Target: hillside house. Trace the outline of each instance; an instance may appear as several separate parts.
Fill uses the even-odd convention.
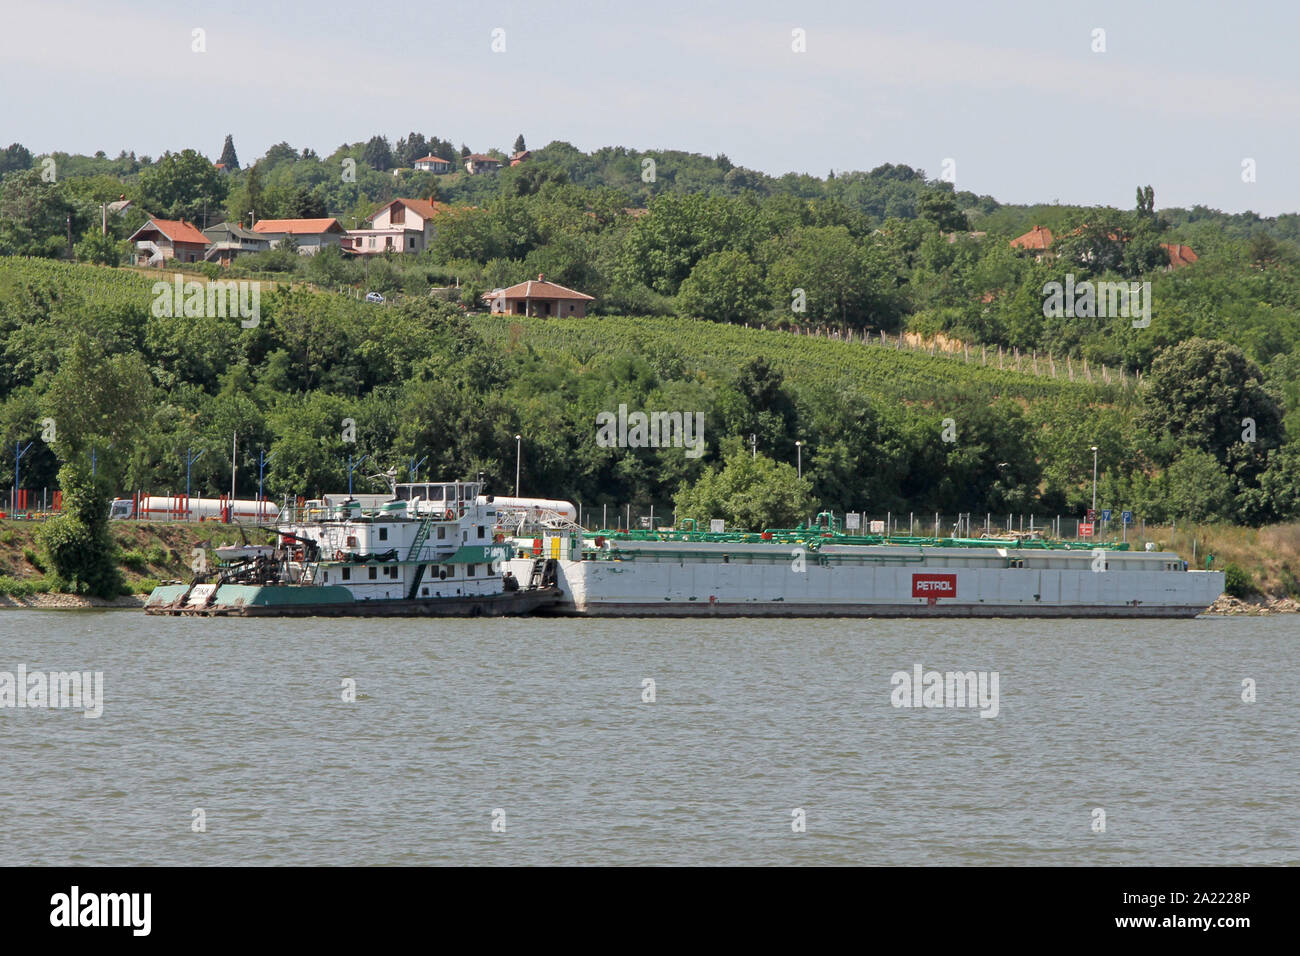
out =
[[[183,262],[197,262],[203,259],[210,241],[197,227],[183,219],[173,221],[155,218],[148,221],[127,239],[134,244],[133,264],[144,264],[152,266],[162,266],[168,260]]]
[[[344,250],[357,255],[381,254],[385,252],[408,253],[422,253],[434,236],[433,219],[443,207],[442,203],[429,199],[396,198],[381,208],[371,217],[369,228],[348,230],[343,242]]]
[[[1196,262],[1199,258],[1189,246],[1183,245],[1162,243],[1161,247],[1165,249],[1169,257],[1169,269],[1173,270]]]
[[[275,248],[288,236],[292,236],[297,243],[299,253],[303,255],[314,255],[327,245],[341,245],[346,231],[336,219],[332,218],[304,219],[262,220],[253,225],[253,232],[268,240],[271,248]]]
[[[1011,247],[1034,253],[1036,258],[1042,258],[1048,251],[1054,240],[1054,236],[1050,229],[1035,225],[1030,231],[1010,241]],[[1160,243],[1161,248],[1165,250],[1169,259],[1168,268],[1172,270],[1194,263],[1199,258],[1189,246],[1177,244]],[[1111,233],[1109,237],[1113,240],[1120,239],[1118,235]],[[1082,228],[1073,231],[1071,235],[1078,235],[1082,232]]]
[[[203,234],[211,243],[204,256],[205,261],[215,261],[222,265],[228,265],[240,254],[264,251],[270,248],[270,241],[264,236],[244,227],[242,223],[224,222],[203,230]]]
[[[1010,241],[1010,247],[1034,253],[1039,257],[1048,250],[1054,240],[1054,236],[1050,229],[1035,225],[1030,231]]]
[[[451,173],[454,164],[450,161],[434,155],[429,155],[415,160],[414,165],[415,170],[432,172],[440,174]]]
[[[503,164],[502,160],[492,156],[483,154],[470,154],[464,161],[465,168],[472,176],[500,170]]]
[[[493,290],[482,297],[493,313],[547,317],[571,317],[580,318],[584,316],[587,303],[594,301],[593,297],[545,280],[540,273],[537,280],[531,280],[503,289]]]

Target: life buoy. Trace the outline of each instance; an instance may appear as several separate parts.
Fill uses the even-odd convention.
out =
[[[455,520],[455,514],[452,509],[447,509],[445,512],[445,520]]]
[[[339,562],[343,561],[344,557],[344,553],[340,550],[336,550],[333,557],[335,561]]]

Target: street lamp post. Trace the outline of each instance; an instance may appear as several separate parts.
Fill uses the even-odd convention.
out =
[[[515,437],[517,444],[517,461],[516,474],[515,497],[519,497],[520,487],[521,461],[521,442],[522,436],[517,433]]]
[[[261,448],[259,452],[258,475],[258,505],[259,517],[264,516],[265,510],[262,503],[264,499],[263,488],[264,478],[264,474],[266,467],[275,457],[274,453],[267,455],[265,448]]]
[[[1092,497],[1092,509],[1095,513],[1096,507],[1097,466],[1098,458],[1098,446],[1091,446],[1094,456],[1093,480]]]
[[[801,479],[802,475],[801,455],[802,443],[801,439],[795,442],[797,454],[797,477]]]
[[[15,442],[15,452],[16,450],[14,473],[14,492],[11,501],[11,513],[16,510],[17,502],[17,491],[20,484],[20,465],[22,457],[30,450],[34,442],[29,442],[26,448],[23,448],[20,441]]]
[[[347,497],[352,498],[352,472],[355,472],[370,455],[361,455],[361,457],[356,459],[356,463],[352,462],[352,457],[348,454],[347,461]]]
[[[192,447],[187,449],[186,497],[185,504],[185,516],[187,520],[191,513],[190,501],[191,481],[191,474],[192,466],[206,451],[206,449],[201,450],[197,455],[193,455]]]

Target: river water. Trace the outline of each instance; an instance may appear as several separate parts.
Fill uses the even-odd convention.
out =
[[[1300,717],[1296,686],[1300,623],[1289,616],[1158,621],[674,620],[199,620],[151,618],[135,611],[0,611],[0,671],[103,671],[103,716],[87,719],[82,710],[1,707],[0,865],[36,864],[1300,864]],[[969,707],[896,708],[892,674],[923,670],[998,672],[997,716]],[[1256,682],[1255,701],[1242,701],[1245,679]],[[356,701],[345,701],[345,678],[356,681]]]

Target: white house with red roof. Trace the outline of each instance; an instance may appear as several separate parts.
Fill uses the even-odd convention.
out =
[[[383,206],[372,216],[369,228],[348,230],[343,243],[344,249],[356,255],[374,255],[386,252],[403,253],[417,253],[425,250],[435,234],[433,220],[445,205],[431,199],[396,198]]]
[[[168,260],[184,262],[201,262],[211,241],[197,227],[183,219],[173,220],[151,218],[127,239],[134,244],[133,263],[161,266]]]
[[[432,172],[442,174],[451,172],[454,164],[450,161],[443,158],[431,154],[414,161],[414,166],[415,170]]]
[[[314,218],[310,219],[265,219],[254,223],[253,231],[269,240],[271,248],[275,248],[288,236],[292,236],[297,243],[299,254],[312,256],[328,245],[341,245],[346,231],[335,218]]]
[[[483,298],[490,306],[490,310],[495,313],[547,317],[571,317],[580,318],[584,316],[587,303],[594,301],[593,297],[545,280],[540,273],[537,280],[529,280],[504,289],[498,289],[485,294]]]

